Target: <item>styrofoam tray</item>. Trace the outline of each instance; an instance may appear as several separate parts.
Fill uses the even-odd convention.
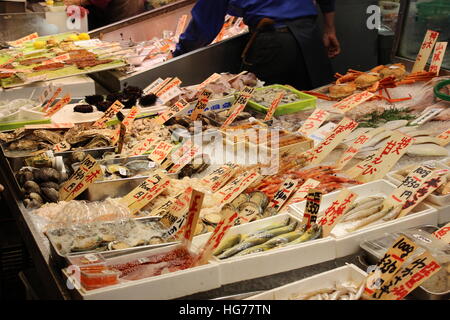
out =
[[[139,280],[132,281],[93,290],[86,290],[83,288],[73,290],[75,298],[86,300],[134,300],[157,299],[161,300],[166,299],[172,299],[196,293],[214,289],[220,287],[218,264],[213,261],[205,265]],[[166,252],[180,246],[179,244],[157,249],[142,251],[107,259],[107,263],[121,263],[148,256],[150,254],[156,254]],[[65,279],[69,277],[66,268],[63,272]]]
[[[435,205],[444,207],[450,205],[450,194],[448,195],[437,195],[433,193],[426,198],[426,200],[427,200]],[[388,180],[397,186],[401,184],[402,181],[398,180],[394,175],[395,174],[401,170],[397,170],[395,171],[389,172],[386,176]],[[437,167],[443,169],[450,169],[450,167],[446,166],[445,164],[445,160],[449,161],[450,157],[441,161],[436,161]]]
[[[436,209],[437,213],[436,212],[438,219],[438,224],[440,225],[444,225],[450,222],[450,204],[445,206],[435,205],[437,204],[426,201],[426,205],[427,204]]]
[[[262,253],[250,254],[246,256],[237,257],[233,257],[223,260],[215,259],[218,263],[220,272],[220,281],[222,285],[262,277],[269,275],[296,269],[334,259],[335,253],[334,239],[327,237],[327,238],[310,241],[301,244],[289,246],[285,248],[273,249]],[[263,228],[288,216],[296,220],[292,215],[286,214],[280,214],[275,216],[231,228],[227,235],[228,236],[240,233],[246,233],[255,231]],[[211,234],[209,233],[195,237],[193,243],[197,246],[203,245],[209,238]]]
[[[390,221],[376,224],[372,224],[362,229],[347,235],[336,237],[331,231],[331,236],[336,239],[336,256],[337,258],[353,254],[358,252],[360,243],[370,237],[374,237],[378,235],[382,235],[386,232],[395,232],[407,228],[425,224],[437,224],[438,220],[436,209],[424,203],[419,203],[407,216]],[[375,195],[389,196],[396,187],[395,185],[385,180],[377,180],[372,182],[347,188],[361,197],[365,197]],[[319,216],[324,212],[336,197],[339,191],[323,196]],[[305,201],[298,203],[290,206],[292,211],[299,216],[303,216]]]
[[[367,273],[352,264],[347,264],[345,266],[335,269],[301,280],[259,294],[246,299],[244,300],[290,300],[292,295],[305,294],[329,287],[333,287],[337,281],[353,281],[361,284],[367,276]]]

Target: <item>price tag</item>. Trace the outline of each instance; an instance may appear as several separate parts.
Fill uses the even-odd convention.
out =
[[[10,69],[0,68],[0,73],[15,73],[13,74],[18,73],[31,73],[32,71],[28,69],[20,69],[14,68],[16,69]]]
[[[336,224],[338,224],[345,214],[347,213],[351,206],[358,196],[354,193],[345,188],[337,195],[336,200],[325,210],[324,215],[320,221],[319,220],[319,225],[322,225],[323,237],[327,237],[330,233]]]
[[[306,136],[308,136],[319,128],[326,120],[329,117],[330,113],[322,109],[316,108],[315,110],[298,131],[300,133]]]
[[[423,71],[439,35],[439,32],[431,31],[433,30],[428,30],[423,41],[419,52],[416,58],[412,71],[412,73]]]
[[[309,135],[308,137],[314,140],[314,145],[316,146],[322,142],[337,126],[338,125],[332,122],[328,122],[328,123],[324,125],[310,134]]]
[[[395,164],[404,154],[412,143],[412,138],[400,132],[395,132],[387,141],[383,147],[371,157],[364,160],[355,166],[358,174],[355,179],[364,183],[383,178],[385,174],[389,172]],[[351,167],[349,175],[353,174]]]
[[[317,215],[320,209],[320,205],[322,197],[322,192],[319,191],[315,189],[310,189],[308,192],[306,199],[307,200],[304,213],[303,216],[302,224],[305,225],[308,230],[311,226],[311,225],[316,223],[317,219]]]
[[[222,196],[221,204],[228,203],[232,201],[253,183],[257,180],[261,178],[261,176],[255,169],[250,171],[245,171],[237,177],[220,189],[217,193]]]
[[[46,112],[47,110],[53,103],[62,91],[62,89],[60,86],[55,92],[52,97],[51,97],[41,111]]]
[[[433,53],[431,63],[429,68],[429,72],[433,72],[437,75],[439,75],[440,70],[445,54],[448,42],[437,42]]]
[[[212,83],[216,81],[221,78],[221,75],[217,73],[214,73],[200,84],[198,85],[197,90],[199,91],[201,90],[205,87],[210,83]]]
[[[310,164],[317,164],[323,161],[331,151],[335,148],[344,140],[347,135],[355,129],[358,125],[358,123],[348,118],[344,118],[336,127],[318,146],[311,150],[306,151],[305,154],[307,157],[307,162]]]
[[[421,116],[411,121],[409,125],[421,125],[427,122],[436,116],[444,110],[445,109],[436,108],[432,108],[423,113]]]
[[[96,161],[91,155],[87,155],[85,159],[81,162],[80,166],[74,173],[69,180],[65,182],[59,191],[59,201],[69,201],[74,199],[85,190],[89,187],[88,186],[103,176],[103,174],[99,164]]]
[[[67,151],[71,149],[71,145],[67,142],[65,141],[63,141],[59,143],[54,145],[52,149],[55,153]]]
[[[354,94],[346,98],[335,104],[332,108],[336,110],[338,112],[343,114],[351,110],[362,103],[370,99],[376,95],[372,93],[367,91],[362,91],[364,92]]]
[[[215,192],[218,190],[233,176],[235,171],[239,166],[236,164],[228,163],[214,170],[200,181],[213,191],[211,192]]]
[[[156,93],[156,97],[157,96],[160,98],[170,90],[175,87],[179,86],[182,82],[181,80],[176,77],[175,78],[171,80],[157,91]]]
[[[67,53],[67,54],[60,55],[48,60],[41,62],[42,65],[45,65],[53,63],[62,62],[71,59],[70,54]]]
[[[25,124],[24,129],[30,130],[43,129],[69,129],[75,126],[74,123],[52,123],[50,124],[44,124],[30,125],[26,125]]]
[[[272,200],[267,207],[274,208],[278,211],[282,208],[283,204],[287,201],[297,186],[298,184],[298,180],[288,179],[282,184],[282,185],[278,191],[277,191]]]
[[[202,207],[204,197],[204,193],[200,192],[196,190],[193,190],[190,203],[189,208],[187,215],[187,220],[185,225],[184,232],[182,238],[182,244],[189,249],[191,245],[193,236],[194,236],[198,221],[199,217],[200,211]]]
[[[401,300],[430,277],[437,273],[442,268],[439,264],[427,250],[426,252],[415,258],[413,262],[396,273],[394,277],[387,285],[382,287],[381,291],[386,294],[381,295],[380,300]]]
[[[433,234],[436,238],[444,241],[445,242],[450,244],[450,222],[443,227],[433,233]]]
[[[152,212],[152,216],[162,216],[161,223],[167,227],[171,229],[176,221],[181,217],[187,213],[188,207],[190,203],[191,195],[193,190],[191,186],[182,191],[174,197],[169,198],[165,203]],[[171,235],[175,234],[177,232],[173,232]]]
[[[162,173],[155,173],[144,181],[138,186],[120,200],[121,203],[129,208],[132,214],[134,214],[144,207],[146,205],[155,198],[162,192],[170,185],[170,179]]]
[[[52,116],[66,105],[71,101],[71,97],[69,93],[68,93],[59,101],[52,107],[47,111],[45,115],[46,117],[50,117]]]
[[[421,186],[403,205],[402,210],[398,216],[400,218],[406,215],[415,207],[435,190],[441,186],[446,180],[441,176],[449,171],[445,169],[433,172]]]
[[[166,111],[162,114],[153,120],[158,124],[161,125],[163,124],[174,116],[178,113],[185,109],[185,108],[189,106],[189,103],[184,99],[182,99],[178,101]]]
[[[318,186],[320,183],[319,181],[312,179],[308,179],[308,180],[304,182],[294,194],[288,202],[286,206],[306,200],[307,195],[309,190],[314,188]]]
[[[188,16],[186,15],[182,15],[179,19],[177,25],[175,34],[175,38],[178,42],[179,37],[183,32],[185,29],[187,21]]]
[[[105,112],[103,116],[95,122],[92,126],[95,127],[99,128],[103,128],[105,127],[107,122],[115,116],[120,111],[124,108],[124,106],[120,101],[116,100]]]
[[[239,95],[231,107],[231,113],[222,125],[220,129],[224,129],[230,125],[239,114],[245,107],[248,102],[253,94],[254,90],[255,89],[247,86],[243,89],[243,90]]]
[[[49,82],[51,83],[44,89],[39,97],[39,101],[41,105],[48,99],[50,95],[52,95],[55,91],[55,87],[54,89],[53,83]]]
[[[270,106],[264,119],[264,121],[269,121],[273,116],[278,106],[283,98],[285,94],[282,92],[281,92],[277,94],[275,98],[272,102]]]
[[[14,41],[8,42],[8,44],[15,47],[19,46],[28,41],[38,38],[38,33],[34,32],[36,33],[33,33],[24,37]]]
[[[225,236],[229,230],[234,224],[239,215],[236,211],[233,211],[228,208],[222,210],[221,215],[222,215],[222,219],[218,224],[212,233],[212,234],[206,243],[200,251],[195,265],[199,265],[206,264],[211,257],[214,251],[220,244],[220,243]]]
[[[137,106],[133,106],[135,107],[132,107],[127,115],[120,125],[116,130],[114,135],[111,141],[114,146],[118,141],[124,142],[122,141],[125,137],[126,132],[131,129],[134,121],[136,117],[139,113],[141,109]],[[121,149],[119,146],[119,150],[118,153],[121,153]],[[121,145],[121,143],[118,144]]]
[[[384,131],[385,129],[381,127],[379,127],[361,135],[348,147],[337,162],[336,167],[338,169],[342,169],[359,151],[362,147],[376,135]]]
[[[191,149],[193,145],[192,140],[187,140],[186,142],[173,149],[172,152],[165,162],[161,165],[161,168],[166,169],[170,167],[173,163],[176,163]]]
[[[448,130],[438,135],[437,137],[440,141],[440,143],[438,143],[442,146],[446,146],[449,142],[450,144],[450,129],[448,129]]]
[[[157,143],[159,143],[159,138],[155,138],[153,135],[149,135],[142,140],[132,148],[132,149],[128,154],[128,156],[137,156],[145,154],[147,151],[152,150],[152,148],[156,146]]]
[[[164,141],[161,141],[153,150],[150,154],[149,157],[150,159],[159,164],[160,164],[165,160],[172,150],[173,149],[173,145]]]
[[[418,166],[408,174],[408,175],[402,182],[392,193],[386,200],[390,205],[404,205],[409,198],[422,186],[429,177],[433,174],[434,170],[430,168],[423,166]]]
[[[393,245],[386,252],[381,260],[377,263],[376,268],[369,273],[367,278],[365,291],[363,293],[366,298],[371,299],[380,299],[386,293],[380,290],[388,283],[400,269],[406,260],[413,255],[413,254],[418,247],[416,243],[415,243],[405,236],[400,236],[395,240]]]
[[[161,78],[159,78],[153,82],[149,85],[143,90],[144,94],[147,95],[151,93],[155,93],[157,91],[153,91],[158,88],[158,86],[162,84],[165,81]]]
[[[208,103],[213,93],[211,90],[204,89],[200,94],[198,97],[198,100],[195,106],[191,115],[191,120],[193,121],[197,120],[198,116],[202,113],[207,106]]]
[[[200,149],[199,147],[194,145],[195,146],[192,146],[190,150],[186,153],[172,166],[168,172],[168,173],[172,174],[176,174],[177,173],[185,166],[190,162],[191,162],[194,157],[199,153]]]

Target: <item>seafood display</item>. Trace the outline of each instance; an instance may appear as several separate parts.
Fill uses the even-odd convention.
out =
[[[24,108],[25,109],[30,109],[37,106],[36,102],[30,99],[14,99],[16,100],[8,101],[0,101],[0,120],[5,121],[11,120],[15,120],[19,116],[15,117],[13,116],[18,113],[20,109]]]
[[[364,288],[364,283],[357,283],[348,281],[341,281],[335,283],[334,287],[320,289],[312,292],[293,294],[287,299],[291,300],[359,300],[363,292]]]
[[[97,222],[81,225],[75,225],[67,228],[47,230],[46,234],[52,244],[58,251],[62,255],[78,253],[96,252],[118,250],[149,245],[156,245],[166,242],[167,239],[163,238],[163,234],[165,229],[157,220],[121,220],[113,222]]]
[[[265,88],[264,87],[255,91],[251,99],[253,101],[268,108],[279,93],[284,93],[283,97],[280,102],[279,106],[286,104],[288,104],[300,101],[301,99],[297,94],[291,91],[280,88],[269,87]]]
[[[276,222],[269,226],[255,231],[249,234],[237,234],[224,239],[214,253],[217,258],[221,260],[227,259],[233,257],[239,257],[260,252],[266,251],[310,241],[321,237],[321,227],[317,225],[313,225],[307,229],[305,225],[300,225],[295,221],[291,222],[289,216],[280,222]]]

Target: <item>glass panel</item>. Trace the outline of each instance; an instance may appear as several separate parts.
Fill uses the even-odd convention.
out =
[[[407,9],[407,14],[398,52],[399,56],[415,60],[426,32],[429,28],[430,29],[441,33],[437,41],[449,42],[450,38],[450,0],[411,0]],[[450,69],[450,47],[447,49],[442,67],[446,69]]]

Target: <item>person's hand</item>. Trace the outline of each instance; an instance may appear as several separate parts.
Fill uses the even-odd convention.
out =
[[[326,47],[328,55],[329,58],[333,58],[340,54],[341,50],[340,48],[340,44],[338,40],[335,32],[329,32],[325,31],[323,38],[324,46]]]

